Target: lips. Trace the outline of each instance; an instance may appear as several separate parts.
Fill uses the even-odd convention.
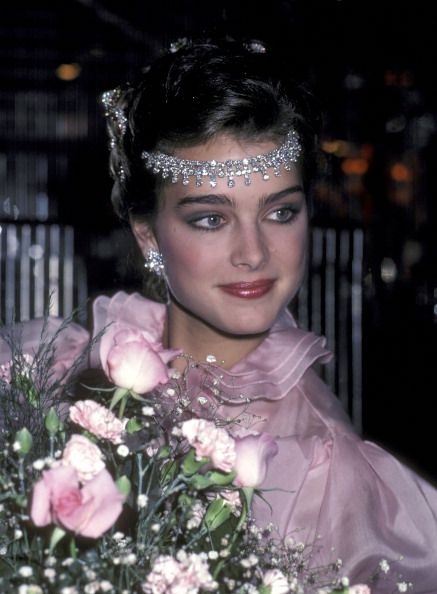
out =
[[[239,298],[248,299],[254,299],[262,297],[270,291],[273,287],[275,280],[269,279],[256,280],[258,281],[234,283],[232,284],[220,285],[220,289],[226,293]]]

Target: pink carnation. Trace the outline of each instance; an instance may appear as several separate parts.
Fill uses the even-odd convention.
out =
[[[77,473],[79,480],[83,482],[89,481],[97,475],[105,466],[102,453],[99,448],[88,439],[85,436],[74,434],[67,443],[64,450],[61,464],[73,467]]]
[[[107,408],[99,404],[92,400],[79,401],[74,405],[70,407],[69,414],[71,420],[98,437],[108,440],[115,444],[120,444],[127,420],[120,420]]]
[[[98,538],[115,523],[122,510],[123,497],[117,488],[109,472],[105,468],[82,487],[80,484],[78,475],[74,467],[61,465],[44,472],[43,477],[34,485],[31,510],[31,518],[36,526],[45,526],[53,523],[86,537]]]
[[[193,553],[188,554],[184,551],[179,551],[175,560],[172,556],[160,556],[155,561],[151,572],[142,586],[143,591],[147,594],[179,594],[184,593],[197,594],[200,590],[207,591],[212,591],[217,589],[217,584],[213,579],[209,571],[206,555]]]
[[[233,469],[236,460],[235,441],[224,429],[218,428],[212,422],[201,419],[191,419],[182,423],[182,434],[187,440],[191,446],[195,448],[196,454],[196,459],[199,460],[204,457],[209,457],[214,468],[229,472]]]

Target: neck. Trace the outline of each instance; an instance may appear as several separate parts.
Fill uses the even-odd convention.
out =
[[[208,356],[214,356],[217,364],[226,369],[230,369],[257,347],[269,332],[244,336],[228,334],[208,325],[173,302],[169,302],[167,320],[164,334],[166,348],[178,348],[197,361],[206,361]],[[182,358],[173,361],[172,366],[182,372],[187,362]]]

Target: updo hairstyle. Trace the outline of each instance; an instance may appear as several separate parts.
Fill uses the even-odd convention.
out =
[[[118,90],[116,108],[126,118],[124,127],[113,117],[106,117],[111,148],[110,169],[114,184],[111,198],[116,212],[121,219],[142,218],[151,222],[157,209],[157,191],[162,180],[147,170],[141,157],[142,151],[159,151],[171,154],[176,148],[201,145],[220,133],[230,134],[242,141],[260,142],[265,141],[281,142],[292,127],[298,134],[303,148],[301,163],[305,185],[310,180],[314,169],[319,119],[314,110],[312,95],[304,87],[289,76],[294,67],[256,42],[240,43],[233,41],[187,43],[173,53],[167,53],[148,66],[137,83]]]

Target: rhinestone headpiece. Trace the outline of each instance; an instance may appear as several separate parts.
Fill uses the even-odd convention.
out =
[[[101,95],[101,101],[105,110],[105,116],[111,118],[117,126],[120,136],[125,135],[127,124],[127,118],[123,110],[118,104],[122,94],[121,88],[117,87],[116,88],[106,91]]]
[[[283,144],[277,148],[264,154],[237,160],[227,160],[223,162],[214,160],[204,161],[181,159],[164,153],[143,151],[141,155],[147,169],[151,170],[155,174],[160,174],[164,180],[170,177],[171,183],[177,183],[180,177],[183,185],[188,185],[191,177],[195,179],[195,185],[200,188],[205,178],[209,178],[209,185],[214,188],[217,184],[217,178],[227,178],[227,185],[231,188],[235,186],[235,177],[243,177],[245,185],[251,185],[251,173],[260,173],[264,181],[270,178],[269,170],[273,169],[274,176],[281,176],[280,165],[287,171],[290,171],[292,163],[296,163],[302,151],[298,135],[295,130],[289,131]]]

